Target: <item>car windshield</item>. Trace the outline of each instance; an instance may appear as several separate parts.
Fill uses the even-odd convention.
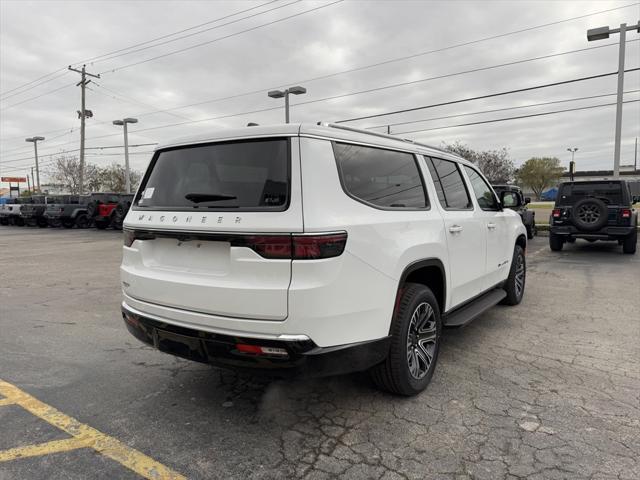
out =
[[[587,197],[591,197],[598,198],[604,201],[608,204],[621,204],[623,200],[621,182],[586,182],[582,183],[566,184],[562,185],[557,198],[557,205],[571,205],[577,201]]]
[[[135,205],[139,208],[152,209],[203,209],[282,210],[287,207],[289,191],[289,166],[288,139],[277,138],[201,145],[174,149],[160,152],[155,159],[137,197]]]

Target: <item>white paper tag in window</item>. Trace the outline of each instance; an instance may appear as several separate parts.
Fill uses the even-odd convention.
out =
[[[151,199],[154,193],[154,189],[153,187],[150,187],[146,188],[143,194],[143,199]]]

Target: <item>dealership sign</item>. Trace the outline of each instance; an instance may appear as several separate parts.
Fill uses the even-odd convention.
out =
[[[28,178],[24,177],[0,177],[0,181],[4,182],[13,183],[26,183]]]

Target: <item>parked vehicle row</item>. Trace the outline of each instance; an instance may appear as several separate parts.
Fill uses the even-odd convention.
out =
[[[120,230],[134,195],[113,193],[93,193],[88,195],[57,195],[51,196],[37,195],[14,199],[0,207],[0,225],[5,225],[51,227],[78,228],[82,229],[94,226],[100,229],[112,228]]]

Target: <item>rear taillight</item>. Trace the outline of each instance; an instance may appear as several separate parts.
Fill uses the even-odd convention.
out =
[[[304,260],[322,259],[340,256],[344,251],[347,239],[347,232],[324,234],[304,235],[300,234],[286,235],[201,234],[193,233],[178,234],[147,231],[141,230],[137,231],[125,229],[122,234],[125,247],[131,247],[135,240],[152,240],[159,237],[166,237],[175,238],[181,241],[195,240],[227,242],[233,247],[242,247],[251,249],[264,258],[273,259]]]
[[[552,214],[553,218],[560,218],[561,214],[561,209],[555,208],[557,209],[553,209]]]
[[[236,237],[231,241],[231,245],[250,248],[264,258],[303,260],[331,258],[342,254],[346,244],[347,232],[333,234],[305,235],[276,235],[244,236]]]
[[[291,240],[291,236],[287,235],[269,235],[265,236],[250,236],[238,237],[232,240],[231,246],[241,246],[250,248],[263,257],[273,259],[290,259],[292,249]]]
[[[345,248],[347,237],[347,232],[342,233],[318,235],[293,235],[293,259],[297,260],[310,259],[332,258],[341,255]]]
[[[622,209],[621,212],[621,217],[624,218],[630,218],[631,216],[631,210],[629,209]]]

